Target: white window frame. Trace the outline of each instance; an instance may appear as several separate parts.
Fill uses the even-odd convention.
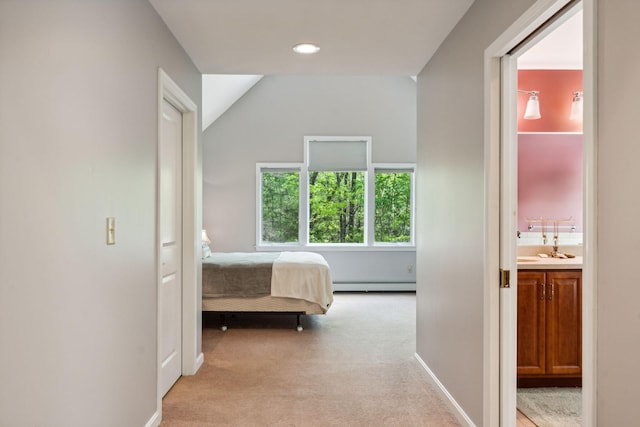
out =
[[[415,247],[415,175],[416,165],[412,163],[374,163],[372,167],[370,183],[370,201],[372,199],[370,216],[372,225],[368,231],[370,234],[370,239],[374,247],[382,247],[386,248],[401,247]],[[377,242],[375,239],[375,175],[377,170],[393,170],[402,173],[411,173],[410,222],[410,242]]]
[[[306,174],[303,173],[303,164],[299,163],[256,163],[256,210],[257,214],[256,223],[256,248],[280,247],[292,248],[306,245],[306,236],[302,237],[305,233],[303,229],[303,215],[302,196],[303,188],[307,188],[302,179],[306,179]],[[299,174],[299,199],[298,236],[298,242],[279,242],[275,243],[269,242],[264,242],[262,239],[262,176],[263,171],[268,169],[282,169],[282,172],[290,172],[297,171]]]
[[[296,163],[258,162],[256,168],[256,250],[268,251],[273,250],[305,250],[311,248],[331,251],[336,250],[350,251],[369,250],[415,250],[415,179],[416,165],[412,163],[373,163],[371,154],[372,140],[371,136],[304,136],[304,163]],[[308,169],[309,159],[309,143],[315,141],[362,141],[366,142],[367,170],[363,171],[365,175],[364,208],[364,243],[309,243],[309,173]],[[299,174],[299,241],[288,243],[271,243],[262,241],[262,172],[266,169],[280,169],[284,172],[297,170]],[[411,173],[411,235],[410,242],[400,242],[396,243],[375,241],[375,171],[380,169],[388,169],[407,172]]]
[[[303,165],[305,177],[305,196],[304,203],[306,215],[305,220],[305,242],[308,247],[320,248],[365,248],[370,246],[369,232],[370,204],[370,179],[372,167],[371,158],[371,148],[372,138],[369,136],[304,136],[304,165]],[[309,195],[308,169],[309,161],[309,143],[316,141],[330,142],[333,141],[337,142],[344,141],[364,141],[366,144],[367,169],[364,173],[364,180],[365,184],[364,195],[364,230],[363,243],[309,243],[308,238],[310,230]]]

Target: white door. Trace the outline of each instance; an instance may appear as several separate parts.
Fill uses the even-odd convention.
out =
[[[182,339],[182,220],[182,113],[165,100],[163,100],[159,156],[159,205],[161,276],[158,293],[159,307],[158,319],[159,323],[160,379],[160,395],[164,396],[181,375],[182,355],[181,345]]]

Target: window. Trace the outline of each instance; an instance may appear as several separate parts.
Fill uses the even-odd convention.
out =
[[[285,244],[301,246],[314,245],[324,245],[365,247],[376,246],[402,246],[413,245],[413,208],[414,164],[370,164],[371,139],[367,137],[305,137],[305,162],[301,164],[280,164],[274,163],[257,165],[257,204],[258,208],[257,237],[258,246],[277,246]]]
[[[260,168],[259,172],[261,219],[261,229],[260,243],[294,243],[299,242],[299,205],[300,170],[282,168],[278,169],[266,168]]]
[[[412,235],[413,170],[404,169],[383,169],[375,168],[375,241],[383,243],[410,243]]]
[[[330,244],[339,243],[364,243],[365,235],[364,229],[365,209],[365,172],[325,172],[314,171],[309,173],[309,242]]]
[[[308,174],[308,242],[312,244],[364,244],[366,239],[365,227],[366,193],[367,186],[366,175],[368,164],[369,140],[364,138],[325,138],[315,137],[305,139]]]

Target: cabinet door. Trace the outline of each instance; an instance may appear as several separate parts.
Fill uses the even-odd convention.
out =
[[[563,272],[547,272],[547,336],[546,340],[547,364],[547,374],[581,374],[582,326],[581,303],[582,275],[580,271],[573,271]]]
[[[517,336],[517,375],[543,374],[546,372],[545,365],[545,316],[545,272],[519,271],[518,276]]]

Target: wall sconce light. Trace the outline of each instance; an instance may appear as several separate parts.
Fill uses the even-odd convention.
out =
[[[583,116],[583,91],[574,91],[573,94],[573,99],[571,107],[569,119],[572,120],[582,120]]]
[[[527,120],[533,120],[540,119],[541,117],[539,105],[539,101],[538,97],[539,91],[532,91],[518,90],[518,93],[524,93],[530,95],[528,100],[523,118]]]

